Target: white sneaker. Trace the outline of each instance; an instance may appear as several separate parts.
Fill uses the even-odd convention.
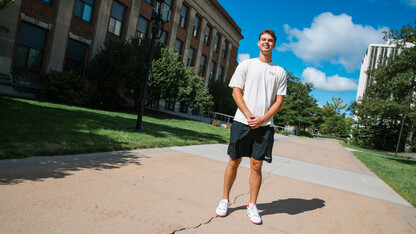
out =
[[[224,217],[227,215],[227,211],[229,206],[229,201],[226,199],[222,199],[219,204],[216,210],[216,212],[217,216]]]
[[[262,224],[262,220],[258,212],[257,208],[255,204],[249,204],[247,207],[246,213],[248,217],[249,217],[251,222],[255,224]]]

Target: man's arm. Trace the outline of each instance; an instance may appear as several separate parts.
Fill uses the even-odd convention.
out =
[[[253,129],[260,127],[263,123],[270,119],[274,115],[275,115],[282,105],[284,97],[283,95],[276,95],[276,99],[274,103],[266,113],[262,116],[251,116],[248,118],[247,118],[249,126]]]
[[[250,119],[251,116],[253,116],[251,112],[248,108],[243,98],[243,93],[242,89],[237,87],[233,87],[233,91],[232,95],[234,99],[235,102],[240,110],[245,116],[248,119]]]

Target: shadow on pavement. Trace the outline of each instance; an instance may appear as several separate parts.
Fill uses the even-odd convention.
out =
[[[15,184],[21,183],[26,180],[35,181],[41,181],[48,178],[53,178],[57,179],[65,177],[72,174],[71,172],[87,169],[98,170],[113,169],[122,167],[129,164],[141,165],[140,160],[142,158],[150,158],[147,156],[142,155],[129,151],[117,151],[119,152],[99,153],[63,156],[43,157],[32,157],[24,159],[14,160],[16,159],[6,160],[2,160],[0,167],[0,185]]]
[[[325,206],[325,201],[320,199],[315,198],[310,200],[303,199],[297,198],[290,198],[288,199],[283,199],[275,201],[268,203],[257,204],[257,207],[261,216],[276,214],[281,213],[286,213],[290,215],[294,215],[313,210],[321,208]],[[237,210],[246,209],[246,206],[238,206],[240,207],[229,208],[229,214]]]

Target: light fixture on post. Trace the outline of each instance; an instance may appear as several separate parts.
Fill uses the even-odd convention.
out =
[[[144,106],[145,102],[148,79],[150,74],[151,66],[155,44],[156,38],[158,35],[159,30],[161,26],[169,21],[171,15],[171,11],[167,7],[165,10],[165,4],[164,0],[157,0],[156,8],[153,8],[151,20],[152,20],[152,34],[148,60],[144,83],[142,93],[139,111],[136,124],[135,132],[143,132],[142,127],[142,119],[144,111]]]
[[[401,123],[401,127],[399,135],[397,144],[396,146],[395,157],[397,157],[397,154],[399,146],[402,133],[403,128],[406,115],[407,109],[410,104],[411,98],[410,96],[406,96],[405,99],[406,100],[405,104],[405,108],[402,121]]]

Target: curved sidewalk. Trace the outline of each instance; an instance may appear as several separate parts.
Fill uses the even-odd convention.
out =
[[[248,178],[250,171],[247,158],[243,160],[231,194],[232,202],[228,217],[220,218],[215,216],[215,209],[221,197],[224,171],[228,158],[225,154],[227,145],[223,144],[177,147],[50,157],[35,157],[19,160],[0,160],[0,229],[2,233],[185,233],[342,233],[416,233],[416,210],[388,186],[374,175],[343,147],[333,141],[276,135],[273,163],[264,163],[263,183],[258,201],[258,207],[264,223],[259,226],[252,224],[245,215],[245,209],[249,196]]]

